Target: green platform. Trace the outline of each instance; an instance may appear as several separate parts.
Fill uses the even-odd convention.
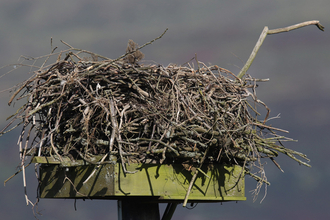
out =
[[[94,174],[87,182],[83,183],[95,169],[95,165],[71,166],[48,164],[42,164],[40,167],[40,174],[41,182],[39,186],[39,198],[79,198],[102,199],[114,199],[118,200],[128,198],[134,198],[147,197],[158,202],[179,202],[184,200],[193,173],[184,169],[182,165],[175,164],[171,165],[139,164],[135,164],[127,165],[126,169],[130,171],[138,171],[133,174],[124,174],[121,164],[105,164],[100,166]],[[239,179],[242,169],[240,166],[232,166],[216,165],[203,168],[208,177],[201,173],[199,173],[189,196],[189,202],[216,202],[227,201],[246,200],[245,193],[244,177]],[[44,159],[38,158],[33,161],[40,163]]]

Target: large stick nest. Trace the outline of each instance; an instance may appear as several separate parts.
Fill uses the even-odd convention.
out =
[[[216,163],[237,164],[245,167],[247,173],[259,180],[267,182],[265,176],[258,176],[249,171],[253,165],[261,169],[260,158],[270,158],[280,168],[274,159],[279,153],[283,153],[302,164],[310,166],[293,155],[307,159],[305,155],[282,146],[281,142],[291,139],[276,134],[277,131],[286,132],[266,124],[270,110],[263,102],[257,99],[255,91],[258,80],[247,75],[240,79],[229,71],[215,65],[209,66],[196,60],[183,66],[175,65],[162,66],[164,65],[137,64],[143,56],[134,42],[130,41],[125,55],[115,60],[108,59],[91,52],[70,48],[65,56],[60,52],[55,63],[37,70],[34,75],[20,85],[10,100],[9,105],[15,99],[28,99],[14,115],[2,133],[8,132],[14,121],[19,121],[23,126],[19,140],[21,157],[24,165],[25,156],[50,156],[61,160],[62,157],[69,157],[73,160],[82,159],[89,162],[97,155],[105,155],[99,163],[106,163],[115,158],[123,164],[132,162],[147,163],[182,163],[197,167],[204,163]],[[265,117],[259,120],[256,106],[262,107],[266,111]],[[83,52],[93,56],[88,59],[82,57]]]

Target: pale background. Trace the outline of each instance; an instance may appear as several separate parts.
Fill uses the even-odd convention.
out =
[[[246,201],[235,203],[198,204],[192,211],[179,206],[172,219],[188,220],[243,219],[247,220],[304,219],[330,219],[329,199],[330,169],[329,125],[330,121],[330,72],[330,29],[330,0],[282,0],[274,1],[246,0],[162,1],[141,0],[137,1],[73,0],[43,1],[0,0],[0,66],[17,62],[20,55],[36,57],[50,53],[50,38],[53,37],[53,45],[62,47],[60,39],[78,48],[85,49],[112,58],[116,58],[124,53],[128,39],[132,39],[141,45],[157,37],[168,27],[168,31],[162,39],[143,49],[147,59],[166,65],[170,63],[182,64],[194,57],[196,52],[199,60],[226,68],[237,74],[249,56],[264,26],[268,25],[270,29],[282,27],[308,20],[319,20],[326,27],[325,32],[321,32],[314,26],[267,37],[248,73],[255,77],[271,79],[268,83],[259,83],[258,95],[271,109],[271,117],[281,113],[281,118],[273,121],[273,125],[290,131],[289,136],[300,141],[289,143],[286,146],[307,154],[311,160],[312,168],[302,167],[282,154],[277,160],[286,173],[282,173],[269,161],[266,167],[268,179],[272,184],[267,189],[267,198],[260,204],[264,191],[262,191],[258,201],[253,203],[250,191],[255,188],[255,181],[247,177]],[[60,219],[117,219],[117,206],[115,201],[77,201],[77,211],[74,211],[74,200],[55,200],[43,199],[38,206],[43,215],[39,219],[51,220]],[[0,188],[0,219],[34,219],[31,207],[25,204],[21,174]],[[18,149],[16,145],[18,133],[14,131],[0,138],[0,183],[16,172],[19,163]],[[0,128],[5,126],[7,117],[15,112],[18,106],[8,106],[9,92],[1,92],[0,97]],[[7,89],[30,76],[25,72],[16,71],[0,78],[0,90]],[[32,168],[28,173],[28,193],[33,202],[36,195],[36,183]],[[0,75],[4,74],[10,68],[1,69]],[[166,206],[162,205],[161,210]]]

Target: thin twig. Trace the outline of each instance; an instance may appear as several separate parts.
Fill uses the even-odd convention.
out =
[[[200,168],[195,170],[194,175],[193,175],[188,188],[185,198],[184,197],[183,207],[186,207],[191,190],[196,178],[199,172],[199,171],[201,168],[207,155],[209,148],[207,148],[204,153],[204,155],[202,159],[198,168]]]

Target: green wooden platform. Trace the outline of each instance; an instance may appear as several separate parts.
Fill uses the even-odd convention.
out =
[[[33,162],[44,162],[40,167],[40,175],[41,181],[39,187],[39,198],[66,198],[115,199],[117,200],[147,197],[149,201],[162,202],[182,202],[186,194],[193,173],[184,169],[182,165],[176,164],[167,165],[155,164],[135,164],[127,165],[126,169],[130,171],[138,171],[133,174],[124,174],[121,164],[108,164],[100,165],[92,177],[85,181],[95,169],[96,165],[82,165],[81,163],[77,166],[56,163],[50,158],[36,158]],[[240,166],[235,166],[213,165],[201,169],[208,175],[206,176],[200,172],[197,177],[189,196],[189,202],[216,202],[229,201],[246,200],[245,194],[244,175]]]

